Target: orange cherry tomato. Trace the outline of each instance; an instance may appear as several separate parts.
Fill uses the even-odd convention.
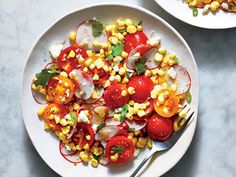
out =
[[[165,101],[164,104],[159,104],[158,99],[155,99],[153,102],[153,106],[155,110],[159,115],[163,117],[168,118],[173,116],[177,113],[178,109],[179,100],[177,96],[173,94],[170,94],[166,99],[165,97]]]
[[[65,116],[68,112],[68,110],[64,107],[66,106],[55,103],[51,103],[47,105],[45,109],[43,114],[43,118],[45,122],[51,129],[55,131],[58,130],[60,131],[62,127],[61,125],[56,123],[54,117],[57,116],[60,118],[64,118]]]
[[[75,89],[75,86],[72,81],[68,78],[60,75],[55,75],[57,76],[52,77],[48,83],[46,91],[46,93],[48,97],[49,101],[52,101],[59,104],[63,104],[67,103],[71,101],[73,97]]]

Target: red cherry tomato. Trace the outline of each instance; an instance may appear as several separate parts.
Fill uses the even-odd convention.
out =
[[[106,146],[106,156],[109,162],[114,163],[124,163],[128,161],[133,158],[135,148],[133,143],[131,140],[124,136],[116,136],[109,140]],[[116,159],[111,158],[112,155],[113,157],[116,153],[118,154],[118,158]]]
[[[129,53],[135,48],[140,45],[145,44],[147,44],[147,39],[148,41],[147,35],[146,37],[145,33],[141,32],[137,32],[133,34],[127,34],[125,37],[125,41],[124,50],[128,53]]]
[[[51,101],[55,102],[59,104],[64,104],[70,102],[72,99],[74,94],[75,86],[71,80],[66,77],[59,75],[55,75],[57,76],[52,77],[48,83],[46,90],[46,93],[48,97],[48,100]]]
[[[128,91],[127,90],[126,86],[122,84],[114,84],[110,86],[105,90],[104,95],[104,99],[107,107],[111,108],[112,109],[120,108],[121,107],[125,105],[129,100],[129,94],[125,95],[127,96],[123,96],[122,97],[121,92],[124,90]]]
[[[136,102],[141,103],[145,102],[150,96],[150,94],[154,87],[154,85],[152,81],[149,77],[143,76],[135,76],[131,78],[127,85],[127,89],[129,87],[133,87],[135,91],[135,93],[131,95],[131,99],[132,99]]]
[[[59,68],[63,69],[64,70],[68,73],[69,73],[74,69],[78,68],[79,67],[78,58],[79,58],[78,55],[84,57],[82,58],[87,58],[88,56],[85,50],[84,49],[77,46],[70,46],[61,51],[61,52],[57,60]],[[74,52],[74,56],[72,55],[71,57],[69,56],[70,52]]]
[[[93,130],[90,124],[82,123],[78,123],[76,127],[76,129],[71,139],[75,144],[75,145],[79,145],[82,149],[87,143],[90,147],[93,144],[95,137]],[[90,137],[89,141],[86,137],[87,136],[89,135]]]
[[[168,139],[172,135],[173,131],[173,120],[162,117],[161,116],[157,114],[154,114],[147,120],[146,131],[148,135],[152,140],[159,141],[164,141]]]
[[[60,118],[64,118],[65,116],[68,112],[68,110],[62,105],[55,103],[51,103],[47,105],[45,109],[43,114],[43,118],[45,122],[52,130],[56,131],[60,131],[62,127],[61,125],[56,123],[54,118],[55,116],[59,116]]]

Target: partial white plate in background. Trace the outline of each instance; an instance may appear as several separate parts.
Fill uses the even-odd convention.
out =
[[[170,14],[175,17],[182,21],[192,25],[195,26],[208,29],[223,29],[236,27],[236,13],[231,13],[220,10],[215,13],[210,12],[206,15],[202,15],[202,9],[198,9],[198,16],[194,17],[193,14],[192,10],[188,5],[187,3],[184,3],[184,0],[155,0],[156,3],[162,8]]]
[[[189,126],[175,146],[168,151],[158,156],[145,170],[142,176],[146,177],[157,176],[161,176],[175,165],[182,157],[188,148],[193,137],[196,125],[198,108],[199,89],[198,70],[192,53],[189,47],[180,34],[162,19],[149,11],[137,6],[129,5],[119,5],[112,3],[105,3],[107,4],[94,5],[71,13],[56,22],[37,40],[30,53],[24,70],[22,85],[22,92],[21,99],[22,113],[25,125],[29,135],[36,149],[45,162],[55,171],[62,176],[70,177],[74,176],[87,177],[94,177],[95,173],[97,177],[115,176],[126,177],[131,174],[142,160],[145,155],[146,151],[137,159],[127,164],[123,165],[107,167],[100,166],[97,168],[80,164],[76,166],[68,162],[60,155],[59,148],[59,141],[51,134],[43,130],[43,121],[40,121],[37,116],[37,111],[40,105],[35,102],[31,94],[31,82],[34,75],[42,69],[50,60],[48,52],[48,46],[52,43],[64,40],[67,36],[69,31],[76,30],[79,23],[86,19],[96,17],[105,23],[115,22],[116,18],[130,18],[136,21],[142,20],[144,28],[144,31],[147,35],[154,31],[157,36],[161,38],[161,45],[169,51],[175,52],[180,60],[180,64],[185,67],[186,67],[190,74],[192,82],[192,86],[190,91],[192,95],[192,102],[190,106],[195,112],[194,118]]]

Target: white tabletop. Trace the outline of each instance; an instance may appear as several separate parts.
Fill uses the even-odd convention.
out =
[[[235,89],[236,83],[236,29],[220,30],[207,30],[193,27],[182,22],[169,15],[165,12],[152,0],[120,0],[119,2],[126,2],[139,5],[152,11],[162,17],[174,27],[183,36],[190,46],[192,50],[199,68],[200,78],[200,99],[199,116],[197,128],[193,141],[189,149],[181,160],[174,168],[163,176],[168,177],[207,177],[211,176],[224,177],[236,177],[236,160],[235,156],[236,152],[236,109],[235,105],[236,99]],[[26,57],[31,47],[42,32],[52,23],[69,12],[78,8],[91,4],[94,0],[43,0],[39,1],[25,0],[9,0],[0,2],[0,116],[1,120],[0,125],[0,177],[35,177],[48,176],[53,177],[59,176],[46,165],[37,153],[28,136],[24,126],[20,108],[20,87],[22,76],[23,68],[26,61]],[[104,2],[109,0],[98,0],[95,2]]]

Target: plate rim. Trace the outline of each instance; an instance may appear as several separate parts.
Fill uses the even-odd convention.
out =
[[[126,7],[134,9],[145,13],[159,20],[164,24],[172,31],[175,33],[184,45],[193,59],[193,64],[196,69],[196,82],[198,83],[197,88],[198,94],[196,98],[197,108],[196,107],[195,118],[195,123],[193,126],[193,131],[192,131],[190,139],[182,152],[183,153],[179,153],[179,158],[178,158],[172,163],[164,171],[161,175],[163,175],[175,166],[181,159],[189,148],[195,134],[198,117],[200,90],[199,73],[195,58],[194,57],[192,52],[188,44],[185,40],[175,28],[173,27],[166,21],[161,17],[154,13],[149,10],[139,6],[140,5],[136,5],[129,3],[124,3],[108,2],[105,2],[101,3],[92,3],[89,5],[85,5],[74,10],[70,10],[63,15],[59,17],[55,20],[44,30],[40,33],[34,42],[31,46],[26,58],[26,60],[24,64],[24,68],[21,77],[22,77],[21,82],[20,98],[21,114],[27,133],[30,138],[29,138],[38,154],[49,167],[55,172],[59,175],[63,175],[56,169],[54,169],[52,165],[48,163],[46,159],[42,156],[38,149],[35,145],[31,136],[32,136],[29,132],[29,128],[25,122],[25,117],[23,111],[23,88],[24,76],[26,71],[26,67],[29,61],[30,57],[30,56],[38,43],[41,39],[53,26],[64,18],[80,11],[101,6],[115,6]]]
[[[217,30],[221,30],[228,29],[236,28],[236,24],[234,25],[230,25],[226,27],[219,27],[221,26],[213,27],[201,25],[197,25],[193,23],[189,22],[191,21],[186,21],[181,18],[182,17],[176,16],[173,14],[168,10],[162,6],[159,2],[159,0],[154,0],[157,5],[166,12],[170,15],[176,19],[181,21],[192,26],[197,27],[203,29],[215,30],[213,29]]]

